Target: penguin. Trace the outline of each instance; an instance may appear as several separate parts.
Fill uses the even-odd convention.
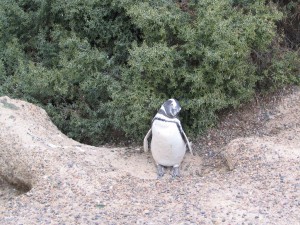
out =
[[[179,102],[175,99],[170,99],[165,101],[155,116],[152,121],[152,125],[150,129],[146,135],[143,143],[145,152],[149,151],[148,150],[148,137],[152,134],[151,146],[150,146],[153,158],[157,165],[157,169],[158,179],[164,175],[164,167],[172,167],[172,177],[174,178],[180,176],[179,167],[183,159],[186,152],[186,146],[189,150],[192,155],[193,155],[192,149],[187,137],[181,125],[181,123],[177,116],[181,109]]]

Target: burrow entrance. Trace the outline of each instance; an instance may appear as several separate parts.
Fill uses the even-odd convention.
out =
[[[12,199],[13,198],[26,193],[30,191],[32,187],[30,186],[32,185],[25,184],[25,183],[21,181],[17,181],[16,183],[12,183],[10,182],[2,176],[0,174],[0,204],[6,201],[8,201]]]

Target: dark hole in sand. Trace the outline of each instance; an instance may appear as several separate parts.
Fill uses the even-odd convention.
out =
[[[17,180],[19,181],[13,183],[8,181],[8,180],[1,176],[0,177],[0,204],[2,200],[3,201],[12,199],[12,198],[26,193],[31,190],[31,185],[29,185],[20,180]]]

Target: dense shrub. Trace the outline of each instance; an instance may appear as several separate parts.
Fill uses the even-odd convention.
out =
[[[40,105],[46,109],[55,123],[69,136],[85,143],[96,144],[126,140],[141,140],[150,125],[151,119],[163,101],[172,97],[177,98],[183,106],[182,116],[183,124],[190,135],[197,135],[213,124],[217,117],[217,112],[228,107],[236,106],[252,97],[256,88],[274,88],[299,81],[299,59],[297,50],[291,51],[287,48],[281,52],[281,42],[276,25],[284,15],[277,10],[276,5],[262,1],[231,1],[227,0],[179,1],[170,0],[162,1],[108,0],[70,0],[66,1],[50,0],[1,0],[0,5],[0,93],[25,99]]]

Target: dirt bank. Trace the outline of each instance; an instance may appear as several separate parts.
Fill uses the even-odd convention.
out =
[[[255,115],[255,110],[230,115],[204,138],[193,142],[197,155],[193,157],[187,153],[182,168],[182,178],[173,180],[169,173],[157,181],[155,168],[150,153],[143,153],[140,148],[111,148],[87,146],[70,139],[60,132],[51,122],[44,110],[26,102],[5,97],[0,97],[0,224],[244,224],[299,224],[300,214],[300,90],[294,87],[289,93],[264,106],[258,103],[253,103],[259,111]],[[228,169],[226,157],[232,170]]]

